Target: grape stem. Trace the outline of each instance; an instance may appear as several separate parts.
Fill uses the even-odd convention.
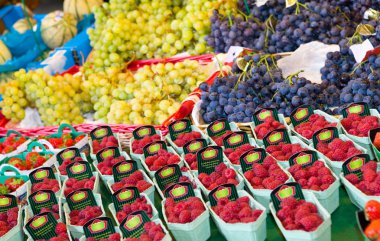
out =
[[[298,3],[300,2],[296,1],[296,9],[295,13],[297,16],[300,12],[300,7],[303,7],[305,9],[310,10],[307,6],[306,4]]]
[[[223,65],[219,59],[218,59],[217,55],[213,53],[213,55],[215,59],[216,60],[220,70],[220,72],[219,76],[225,77],[223,69],[224,65],[224,63]]]
[[[304,72],[304,70],[300,70],[300,71],[295,72],[297,73],[292,74],[287,77],[286,76],[286,80],[288,80],[290,85],[294,85],[293,84],[292,78],[294,77],[298,77],[298,75],[302,72]]]

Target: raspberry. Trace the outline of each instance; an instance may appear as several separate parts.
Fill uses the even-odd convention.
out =
[[[228,168],[223,171],[223,176],[228,179],[234,179],[236,178],[236,174],[235,170],[231,168]]]
[[[169,202],[165,201],[165,213],[167,217],[169,222],[180,223],[189,223],[193,221],[206,210],[201,200],[197,197],[191,197],[186,200],[180,201],[176,203],[175,202],[173,206],[173,202],[171,199]],[[173,211],[171,211],[171,208],[173,208]]]
[[[315,214],[312,214],[305,217],[303,217],[300,221],[300,222],[303,227],[305,231],[313,231],[317,229],[319,225],[323,223],[323,221],[321,217],[319,215]]]
[[[219,164],[215,167],[215,171],[219,173],[223,173],[223,172],[227,167],[225,163],[221,163]]]
[[[58,235],[63,233],[67,233],[67,229],[65,224],[63,223],[57,223],[55,230],[55,233]]]
[[[366,169],[368,170],[365,170],[364,169],[362,178],[364,181],[371,182],[376,178],[376,172],[370,169]]]

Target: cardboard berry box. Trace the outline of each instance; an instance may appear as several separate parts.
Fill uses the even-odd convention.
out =
[[[216,214],[212,208],[212,204],[210,201],[206,203],[207,206],[210,212],[211,216],[219,231],[228,241],[262,241],[266,240],[267,235],[266,228],[266,223],[267,213],[265,207],[258,202],[244,190],[232,190],[226,191],[226,188],[229,189],[232,187],[223,185],[213,191],[213,195],[220,198],[223,197],[227,197],[228,199],[233,200],[242,197],[249,197],[249,206],[255,209],[262,210],[262,212],[258,218],[255,221],[246,223],[228,223],[226,222]],[[230,199],[230,196],[234,196],[234,199]],[[214,194],[218,192],[221,194]],[[209,200],[211,200],[210,196]]]
[[[96,160],[96,154],[98,154],[94,152],[93,145],[93,141],[95,140],[100,141],[104,138],[106,137],[113,136],[116,138],[117,142],[117,146],[120,152],[122,151],[121,142],[119,137],[119,133],[113,133],[111,128],[108,126],[99,126],[92,130],[89,134],[90,139],[88,143],[90,148],[90,156],[92,160]]]
[[[27,140],[23,143],[20,145],[16,147],[16,149],[8,153],[4,154],[0,154],[0,161],[9,156],[12,156],[20,153],[27,150],[27,147],[32,140],[32,138],[29,138],[25,137]],[[10,136],[14,135],[18,138],[22,137],[22,134],[14,130],[8,130],[5,137],[0,138],[0,143],[4,143]]]
[[[2,236],[1,235],[0,240],[8,241],[19,240],[23,240],[24,236],[24,234],[22,231],[22,222],[23,224],[22,215],[22,209],[20,205],[19,207],[17,203],[17,199],[14,195],[10,195],[8,194],[6,195],[0,195],[0,200],[2,204],[1,211],[4,212],[12,208],[18,207],[17,220],[17,224],[13,227],[6,233]]]
[[[176,240],[187,241],[205,241],[209,239],[211,235],[210,222],[210,214],[208,209],[202,198],[202,196],[199,190],[190,190],[191,186],[183,186],[181,183],[172,187],[172,189],[168,190],[168,196],[169,196],[176,200],[176,196],[175,195],[179,192],[181,196],[178,201],[183,200],[183,195],[189,197],[194,196],[199,198],[204,205],[205,211],[201,214],[194,220],[188,223],[173,223],[168,221],[165,210],[165,206],[166,198],[162,200],[161,204],[163,216],[168,228],[171,232]],[[187,190],[187,194],[182,191]]]
[[[11,178],[23,179],[24,183],[14,191],[8,194],[12,195],[16,197],[18,201],[21,201],[26,198],[27,192],[27,182],[29,181],[29,177],[27,175],[23,175],[15,168],[14,167],[7,164],[4,164],[0,166],[0,184],[5,185],[6,181]]]
[[[33,183],[42,183],[47,179],[53,179],[57,180],[59,187],[59,189],[55,194],[56,197],[60,197],[63,189],[60,177],[58,173],[54,173],[52,168],[48,167],[42,167],[35,170],[29,174],[29,180],[27,183],[27,196],[29,197],[32,193],[32,187]]]

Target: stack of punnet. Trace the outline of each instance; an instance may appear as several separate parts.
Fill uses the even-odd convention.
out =
[[[140,193],[137,187],[131,186],[129,187],[124,187],[112,194],[112,203],[108,207],[112,215],[118,226],[119,226],[122,221],[131,213],[141,210],[145,211],[149,218],[153,220],[159,219],[158,212],[155,207],[154,204],[145,193]]]
[[[271,131],[265,136],[263,140],[265,149],[267,153],[277,160],[280,165],[285,168],[289,167],[288,159],[294,154],[300,151],[310,149],[310,147],[300,139],[295,136],[289,136],[287,129],[282,128]]]
[[[12,156],[18,154],[27,150],[27,147],[32,140],[32,139],[29,138],[24,136],[20,133],[14,130],[8,130],[5,137],[1,137],[0,140],[0,161],[9,156]]]
[[[120,233],[120,229],[118,227],[114,227],[112,221],[109,217],[98,217],[90,220],[85,224],[83,228],[84,230],[84,234],[80,239],[79,237],[79,241],[95,241],[99,240],[112,241],[120,241],[122,238]]]
[[[347,191],[347,192],[352,203],[362,209],[367,201],[373,199],[379,201],[380,186],[379,169],[377,162],[371,160],[368,154],[360,154],[352,157],[347,160],[343,163],[342,169],[342,173],[340,174],[340,178]]]
[[[133,135],[130,140],[129,144],[129,148],[131,157],[135,160],[140,160],[143,155],[143,149],[146,145],[152,143],[150,142],[158,141],[162,140],[162,135],[160,130],[155,130],[154,126],[146,125],[134,129],[132,133]],[[140,168],[142,168],[141,162],[138,162],[139,169]]]
[[[312,192],[303,192],[299,184],[297,183],[288,183],[280,186],[273,190],[271,194],[272,203],[270,205],[270,209],[277,225],[280,229],[282,233],[288,241],[296,240],[325,241],[331,241],[331,218],[328,212],[319,202]]]
[[[238,190],[244,189],[244,183],[243,179],[226,160],[225,162],[223,156],[223,151],[222,147],[216,146],[208,146],[198,151],[196,155],[198,166],[198,170],[192,171],[197,187],[199,187],[204,195],[207,196],[210,192],[212,190],[218,186],[224,184],[230,184],[235,185]]]
[[[192,174],[188,171],[181,171],[180,167],[176,164],[171,164],[163,167],[158,170],[155,174],[153,181],[157,189],[157,190],[163,200],[165,197],[165,190],[169,188],[176,183],[181,182],[181,183],[185,182],[190,184],[194,190],[195,189],[197,188],[194,180]]]
[[[339,175],[342,169],[343,162],[349,158],[355,155],[363,153],[367,153],[367,150],[362,147],[358,144],[350,139],[344,134],[338,134],[337,128],[333,127],[330,127],[321,129],[314,134],[312,138],[312,142],[311,146],[317,151],[319,158],[324,159],[335,175]]]
[[[207,134],[211,139],[213,142],[210,144],[215,144],[219,146],[223,146],[223,141],[224,137],[225,137],[233,132],[238,131],[240,131],[236,123],[230,122],[226,119],[218,119],[220,120],[216,120],[208,125],[206,128],[207,132]]]
[[[274,108],[261,108],[254,113],[252,118],[252,122],[250,124],[253,135],[255,139],[259,145],[263,145],[263,140],[266,135],[273,130],[282,128],[286,128],[288,131],[289,136],[290,134],[290,130],[283,114],[278,114],[278,111]]]
[[[339,179],[327,166],[327,164],[322,160],[318,160],[317,152],[310,150],[302,151],[293,155],[289,160],[290,166],[288,170],[293,177],[296,182],[300,185],[303,190],[311,191],[315,196],[323,207],[331,214],[338,208],[339,204],[339,188],[340,184]]]
[[[40,167],[29,174],[29,180],[27,183],[27,196],[29,196],[37,191],[44,190],[48,190],[53,191],[56,197],[60,198],[62,191],[62,186],[60,177],[56,172],[55,174],[53,168],[49,167]]]
[[[218,229],[228,241],[237,240],[262,241],[266,239],[266,209],[244,190],[237,190],[235,185],[230,184],[222,184],[211,191],[208,195],[209,202],[206,204]]]
[[[206,206],[202,198],[200,191],[193,189],[192,184],[188,182],[178,182],[166,188],[164,192],[165,197],[161,203],[163,216],[165,221],[176,240],[193,241],[205,241],[209,239],[211,235],[210,221],[209,217],[210,217],[209,211]]]
[[[63,181],[67,179],[68,177],[67,167],[75,162],[82,161],[86,161],[87,163],[87,158],[85,157],[83,153],[81,153],[79,149],[75,147],[70,147],[62,150],[56,154],[54,156],[56,160],[54,164],[55,167],[60,177]]]
[[[240,158],[241,171],[245,182],[245,184],[248,189],[259,203],[265,207],[267,212],[269,212],[270,194],[276,187],[285,183],[292,181],[291,175],[279,165],[275,159],[271,156],[266,153],[264,149],[260,148],[254,148],[256,149],[249,150],[242,154]]]
[[[184,159],[185,168],[187,168],[191,171],[196,170],[198,170],[198,164],[196,156],[196,153],[200,150],[208,146],[206,140],[201,138],[202,139],[195,139],[188,142],[183,146],[183,150],[184,152],[182,155],[183,161]]]
[[[190,141],[196,139],[205,139],[207,143],[208,144],[212,143],[211,142],[208,136],[207,136],[197,127],[193,125],[191,125],[191,123],[189,119],[182,119],[174,121],[168,125],[169,134],[166,136],[166,140],[175,150],[180,155],[184,153],[184,145]]]
[[[352,140],[367,150],[372,160],[375,156],[371,148],[371,141],[369,137],[369,134],[371,130],[380,128],[380,116],[378,110],[374,109],[369,109],[368,103],[362,102],[357,103],[352,103],[342,110],[342,116],[340,120],[344,134]]]

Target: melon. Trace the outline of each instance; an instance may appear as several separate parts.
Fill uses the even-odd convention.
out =
[[[29,24],[27,19],[26,18],[20,19],[13,24],[12,28],[21,34],[25,33],[28,30],[32,28],[36,23],[36,21],[32,18],[30,18],[30,22],[32,26]]]
[[[7,46],[4,44],[2,40],[0,40],[0,64],[3,64],[12,58],[12,55]]]
[[[52,49],[63,46],[66,42],[73,38],[77,33],[77,21],[73,15],[69,13],[65,13],[61,11],[55,11],[50,13],[43,18],[41,22],[41,35],[44,42],[48,47]]]
[[[64,4],[63,8],[64,12],[66,12],[70,13],[74,15],[78,21],[82,19],[84,15],[89,14],[91,13],[92,8],[96,6],[100,6],[103,2],[103,0],[64,0]]]

